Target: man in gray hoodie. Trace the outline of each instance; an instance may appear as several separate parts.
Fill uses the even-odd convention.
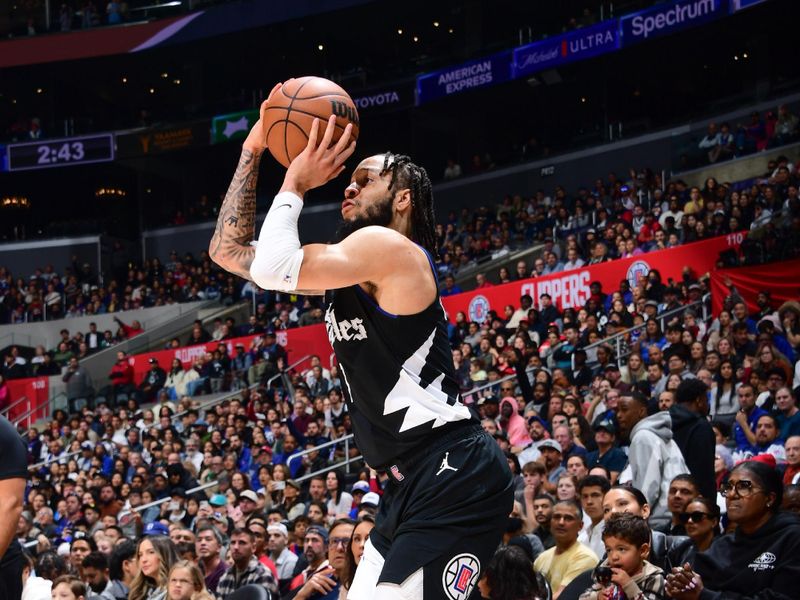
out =
[[[668,412],[664,411],[648,416],[648,398],[637,392],[632,392],[620,398],[616,414],[622,436],[630,441],[628,456],[628,464],[619,477],[619,483],[630,483],[643,492],[647,499],[651,511],[649,520],[651,527],[657,528],[669,522],[671,517],[667,502],[670,483],[675,476],[689,472],[680,449],[672,438],[671,420]]]

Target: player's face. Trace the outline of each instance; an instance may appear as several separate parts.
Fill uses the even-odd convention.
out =
[[[393,201],[395,194],[388,189],[391,179],[391,173],[381,174],[384,159],[383,155],[376,155],[368,158],[361,162],[352,174],[350,184],[345,189],[341,212],[343,220],[339,232],[339,238],[343,239],[355,230],[371,225],[388,226],[393,216]]]

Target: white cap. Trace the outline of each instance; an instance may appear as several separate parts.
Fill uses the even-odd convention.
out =
[[[377,493],[373,492],[367,492],[363,497],[361,501],[361,505],[367,504],[371,505],[378,506],[380,501],[380,497]]]

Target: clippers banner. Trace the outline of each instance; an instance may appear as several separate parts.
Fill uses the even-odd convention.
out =
[[[134,369],[136,384],[140,383],[144,376],[150,368],[149,359],[156,358],[161,368],[168,372],[174,358],[178,358],[182,362],[184,369],[191,368],[194,360],[208,352],[213,352],[221,343],[227,346],[229,356],[234,356],[236,343],[242,343],[248,351],[253,340],[262,337],[261,335],[250,335],[230,339],[220,342],[212,341],[207,343],[167,350],[138,354],[130,357],[129,361]],[[276,341],[287,350],[289,365],[307,355],[318,355],[322,363],[326,368],[330,366],[330,357],[332,350],[323,324],[299,328],[276,331]],[[308,367],[304,364],[298,368]]]
[[[7,380],[9,394],[8,407],[25,397],[25,401],[14,406],[5,415],[13,424],[17,419],[22,418],[19,424],[29,428],[37,420],[48,417],[50,413],[49,396],[49,377],[34,377],[36,378],[12,379]]]
[[[770,291],[772,302],[772,307],[777,309],[787,300],[800,300],[800,259],[793,260],[748,267],[743,267],[715,270],[711,275],[712,303],[713,314],[718,315],[723,306],[724,299],[730,294],[727,282],[735,286],[737,292],[744,298],[750,312],[756,312],[760,310],[755,303],[759,291]]]
[[[725,250],[738,249],[744,238],[745,233],[735,233],[677,247],[536,278],[532,278],[446,297],[441,299],[451,321],[455,322],[456,312],[463,311],[469,320],[483,323],[491,309],[502,315],[504,305],[518,306],[521,295],[528,294],[534,299],[534,306],[539,307],[539,297],[546,292],[560,309],[584,306],[590,295],[590,283],[599,280],[605,293],[618,290],[620,280],[627,279],[632,287],[652,270],[658,270],[665,285],[669,277],[680,281],[684,266],[689,266],[697,277],[715,269],[719,254]]]

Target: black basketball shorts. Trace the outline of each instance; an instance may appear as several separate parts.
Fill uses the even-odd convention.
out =
[[[513,502],[512,476],[505,458],[495,441],[477,424],[470,424],[433,439],[429,446],[389,467],[390,481],[380,503],[376,524],[369,539],[385,561],[378,581],[400,584],[421,567],[424,571],[425,600],[466,600],[476,586],[480,573],[492,556],[501,540]]]

